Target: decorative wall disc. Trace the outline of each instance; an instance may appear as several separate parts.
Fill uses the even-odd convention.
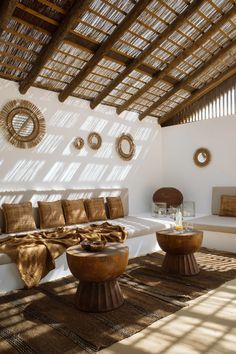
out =
[[[91,132],[88,137],[88,144],[90,148],[94,150],[98,150],[101,146],[102,142],[102,139],[100,135],[99,134],[95,132]]]
[[[76,137],[78,138],[75,138],[74,143],[73,143],[75,148],[80,150],[81,149],[83,148],[84,144],[84,139],[80,137]]]
[[[127,160],[131,160],[133,157],[135,153],[135,145],[133,139],[133,137],[129,134],[122,134],[121,136],[116,139],[116,148],[118,153],[122,159]]]
[[[7,103],[3,108],[0,114],[1,118],[1,124],[4,130],[6,137],[10,143],[20,148],[29,148],[37,145],[41,141],[45,134],[46,129],[45,126],[45,120],[41,112],[35,105],[28,101],[24,100],[14,100]]]

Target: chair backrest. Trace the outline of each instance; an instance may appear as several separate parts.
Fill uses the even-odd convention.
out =
[[[217,215],[219,214],[221,199],[221,195],[232,195],[236,196],[236,187],[234,186],[216,186],[212,188],[212,213],[213,215]]]
[[[128,190],[127,188],[106,188],[102,189],[101,188],[97,189],[78,189],[56,190],[38,190],[16,191],[0,191],[0,206],[5,203],[20,203],[24,202],[31,201],[33,208],[34,216],[37,227],[39,227],[39,216],[37,204],[37,201],[54,201],[64,199],[86,199],[100,197],[117,196],[121,197],[124,209],[124,216],[128,215],[129,211]],[[0,226],[3,233],[5,230],[4,219],[2,209],[0,211]]]

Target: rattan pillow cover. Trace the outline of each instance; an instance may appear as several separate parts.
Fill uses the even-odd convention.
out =
[[[86,213],[83,199],[78,199],[80,200],[62,200],[62,205],[64,213],[66,224],[69,225],[84,223],[88,222],[88,218]]]
[[[96,198],[86,199],[84,202],[85,207],[86,211],[89,221],[96,221],[103,220],[107,220],[106,211],[105,209],[104,198],[100,197],[101,198]]]
[[[31,202],[24,202],[26,203],[12,204],[8,204],[4,203],[2,206],[5,222],[5,229],[6,233],[11,233],[27,231],[35,230],[36,226],[35,221],[33,215],[33,211]]]
[[[225,216],[236,217],[236,196],[228,195],[221,195],[221,202],[220,207],[219,216]]]
[[[106,198],[108,211],[109,215],[109,218],[112,219],[120,218],[124,217],[124,213],[122,201],[120,197],[108,197]]]
[[[61,200],[57,200],[59,201],[50,202],[46,202],[38,201],[39,212],[40,220],[40,228],[51,228],[65,225],[65,220],[62,207]]]

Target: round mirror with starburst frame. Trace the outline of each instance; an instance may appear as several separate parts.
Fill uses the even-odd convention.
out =
[[[39,109],[32,103],[28,101],[24,100],[14,100],[9,102],[5,105],[0,113],[1,120],[1,124],[3,128],[6,137],[9,142],[17,147],[22,148],[30,148],[36,146],[41,141],[44,136],[46,131],[45,122],[43,115]]]

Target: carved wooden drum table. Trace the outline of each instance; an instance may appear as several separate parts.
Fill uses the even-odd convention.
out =
[[[183,275],[191,275],[198,274],[200,270],[195,258],[194,253],[201,247],[203,236],[203,232],[198,230],[182,231],[176,231],[172,229],[166,229],[168,230],[163,230],[156,233],[157,240],[162,250],[166,252],[162,266],[163,270],[170,273],[175,273]]]
[[[117,278],[124,272],[128,263],[128,247],[120,243],[107,243],[107,245],[102,251],[94,252],[85,250],[79,245],[68,248],[66,253],[68,265],[72,273],[79,281],[78,287],[75,299],[75,303],[77,308],[83,311],[92,312],[98,312],[109,311],[119,307],[123,304],[124,300]]]

